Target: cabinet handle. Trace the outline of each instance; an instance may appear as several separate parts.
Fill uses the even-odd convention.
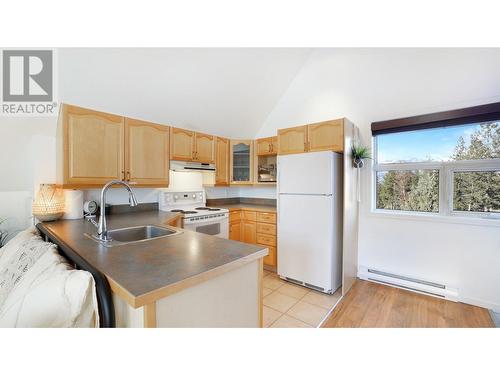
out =
[[[125,180],[125,171],[123,170],[121,171],[122,179],[124,182]]]
[[[129,183],[130,179],[130,171],[127,171],[127,180]]]

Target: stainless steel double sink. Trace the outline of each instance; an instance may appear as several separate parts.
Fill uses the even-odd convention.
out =
[[[149,241],[155,239],[176,235],[182,233],[182,230],[151,225],[143,225],[145,226],[140,226],[121,228],[110,230],[108,230],[108,236],[113,240],[109,241],[101,241],[96,235],[85,233],[85,235],[107,247],[117,246],[122,245],[140,242]]]

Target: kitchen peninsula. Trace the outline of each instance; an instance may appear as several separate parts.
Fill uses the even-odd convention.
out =
[[[268,254],[268,249],[261,245],[251,245],[185,230],[178,234],[146,241],[106,247],[85,235],[95,231],[95,227],[84,219],[74,220],[64,220],[39,224],[38,228],[54,243],[70,248],[106,277],[111,287],[117,327],[262,327],[262,289],[263,257]],[[144,225],[169,226],[178,222],[179,214],[157,211],[149,211],[109,215],[107,226],[111,229]]]

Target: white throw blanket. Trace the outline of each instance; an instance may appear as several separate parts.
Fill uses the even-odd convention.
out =
[[[97,327],[99,323],[97,303],[94,280],[89,272],[72,269],[58,253],[55,245],[43,241],[37,234],[36,229],[32,228],[19,234],[6,245],[0,255],[0,327]]]

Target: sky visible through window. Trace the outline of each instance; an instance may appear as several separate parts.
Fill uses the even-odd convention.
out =
[[[470,143],[470,136],[480,128],[480,124],[469,124],[450,127],[439,128],[406,132],[387,134],[377,136],[377,157],[378,163],[418,162],[427,161],[449,161],[461,136],[464,140],[467,147]]]

